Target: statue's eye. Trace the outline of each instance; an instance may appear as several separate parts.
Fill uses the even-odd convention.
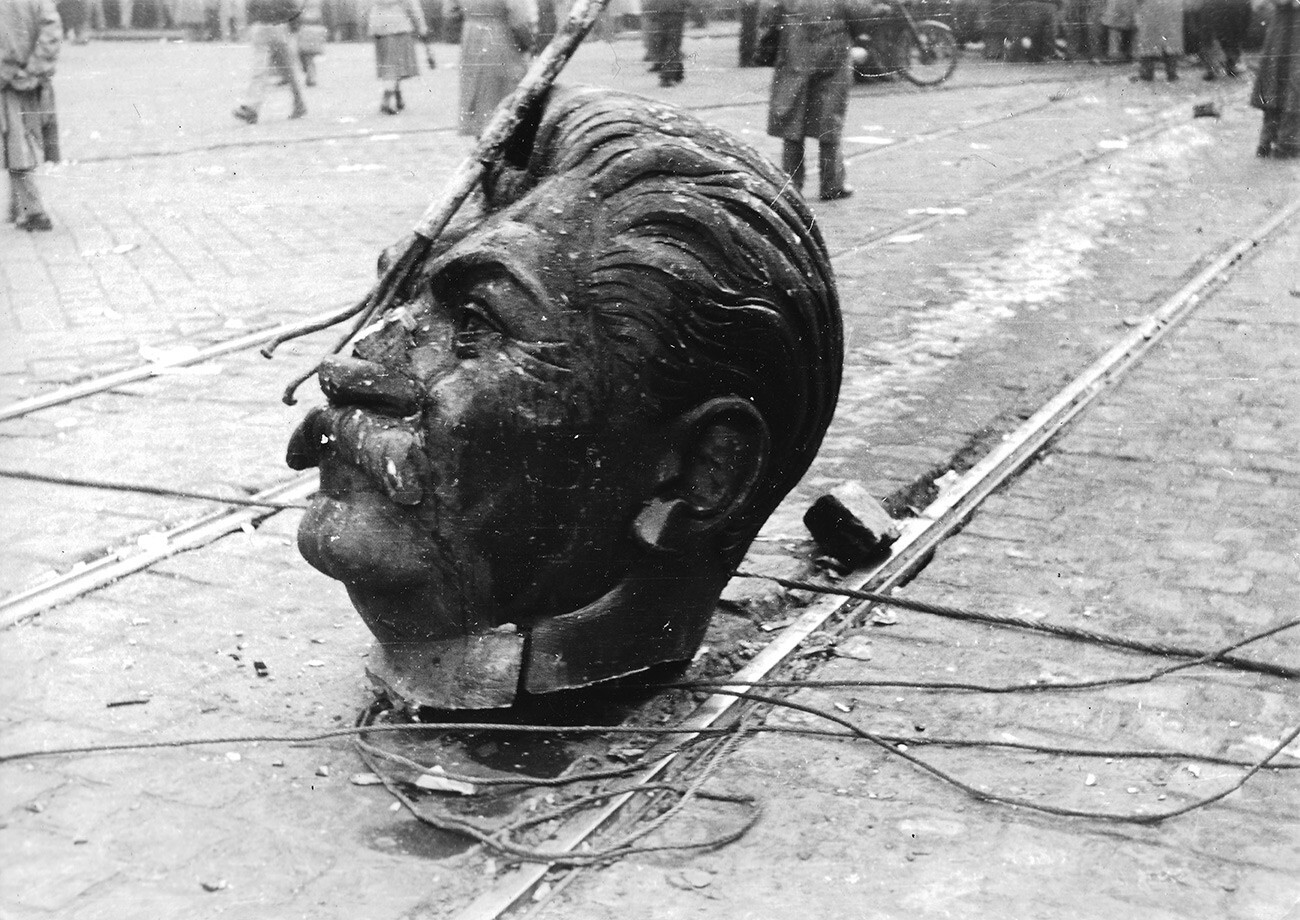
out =
[[[471,358],[479,356],[481,343],[485,337],[500,332],[498,325],[492,321],[490,310],[481,302],[473,299],[462,302],[458,307],[454,345],[457,358]]]

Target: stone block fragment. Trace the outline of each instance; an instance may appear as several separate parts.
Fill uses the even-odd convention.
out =
[[[844,564],[854,568],[883,557],[900,535],[897,525],[876,499],[858,483],[846,483],[817,499],[804,515],[804,523],[821,549]]]

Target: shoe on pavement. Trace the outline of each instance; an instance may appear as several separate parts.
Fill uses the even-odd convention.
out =
[[[846,185],[834,190],[823,192],[820,196],[821,201],[832,201],[845,199],[851,197],[854,193],[854,189]]]
[[[43,213],[37,213],[29,216],[17,224],[18,228],[30,232],[49,231],[53,230],[53,225],[49,216]]]
[[[251,125],[256,123],[258,119],[258,114],[256,110],[246,105],[239,105],[232,113],[234,117]]]
[[[289,115],[289,119],[297,119],[307,115],[307,110],[305,104],[297,104]]]

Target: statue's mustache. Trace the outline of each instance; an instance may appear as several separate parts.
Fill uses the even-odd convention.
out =
[[[361,470],[395,503],[408,506],[418,505],[423,499],[425,486],[432,475],[418,433],[408,421],[371,413],[357,406],[331,406],[312,408],[291,436],[286,459],[291,468],[299,470],[319,466],[323,457],[330,455]]]

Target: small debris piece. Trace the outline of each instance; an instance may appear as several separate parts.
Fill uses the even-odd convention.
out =
[[[329,777],[330,773],[330,769],[328,765],[321,765],[316,768],[315,775],[322,777]]]
[[[880,504],[858,482],[844,484],[817,499],[804,515],[803,521],[821,549],[842,562],[855,567],[884,556],[900,534],[897,525]]]
[[[1127,787],[1126,792],[1129,794],[1137,794],[1140,790],[1136,787],[1129,786],[1131,787]]]
[[[26,810],[32,813],[37,814],[44,812],[45,807],[43,803],[39,801],[34,801],[27,804]]]
[[[1095,774],[1089,773],[1085,778],[1084,782],[1085,786],[1095,786],[1097,782],[1097,778]]]
[[[349,779],[352,784],[360,786],[366,786],[382,784],[382,780],[377,774],[369,772],[352,774]]]
[[[870,661],[874,655],[870,640],[860,635],[848,637],[837,644],[834,648],[834,654],[838,657],[847,658],[862,661]]]
[[[147,698],[135,698],[130,699],[111,701],[106,703],[106,708],[113,708],[127,706],[147,704],[150,700]]]
[[[283,767],[285,762],[281,759],[272,760],[270,765],[274,767]]]
[[[322,667],[326,664],[323,660],[316,659],[312,659],[305,663],[307,667],[311,667],[315,668]]]
[[[1198,103],[1193,106],[1193,118],[1199,118],[1207,117],[1214,118],[1221,118],[1221,112],[1215,102],[1210,102]]]
[[[1188,764],[1185,768],[1191,775],[1199,779],[1201,775],[1201,769],[1199,766],[1192,764]]]
[[[242,755],[240,753],[231,751],[226,753],[225,757],[228,761],[233,763],[238,762],[242,759]]]
[[[934,480],[934,486],[942,492],[953,487],[960,479],[960,475],[954,470],[949,470]]]
[[[255,672],[258,677],[267,677],[269,674],[269,670],[265,662],[258,660],[254,660],[253,665]]]
[[[794,618],[784,618],[773,622],[765,623],[760,624],[759,629],[765,632],[771,632],[783,629],[795,622]]]
[[[203,880],[199,883],[203,889],[208,892],[215,892],[228,889],[228,881],[223,879],[213,881]]]
[[[834,707],[841,712],[846,713],[851,713],[853,710],[853,706],[839,702],[834,702]]]
[[[870,622],[874,626],[889,626],[898,624],[898,614],[892,610],[885,609],[877,611],[873,616]]]
[[[548,897],[552,889],[552,885],[548,882],[543,881],[534,891],[532,897],[533,902],[539,902]]]
[[[690,868],[686,868],[669,876],[666,880],[675,887],[684,890],[696,890],[710,886],[713,880],[710,874],[702,870]]]
[[[440,774],[441,771],[432,771],[423,774],[416,779],[414,785],[418,788],[428,791],[441,792],[449,792],[464,795],[473,795],[477,794],[477,789],[473,784],[451,778]]]

